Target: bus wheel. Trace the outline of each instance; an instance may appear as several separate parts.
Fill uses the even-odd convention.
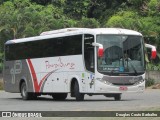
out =
[[[74,87],[74,93],[77,101],[83,101],[84,99],[84,94],[79,92],[79,86],[77,81],[76,80]]]
[[[24,81],[21,85],[21,95],[23,100],[27,100],[31,99],[32,95],[28,92],[27,91],[27,87],[25,82]]]
[[[52,95],[53,99],[56,100],[65,100],[67,97],[67,93],[55,93],[53,94]]]
[[[115,101],[120,101],[121,99],[121,94],[115,94],[114,97]]]

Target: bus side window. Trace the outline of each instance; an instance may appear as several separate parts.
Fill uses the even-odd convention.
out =
[[[9,60],[10,55],[9,54],[9,45],[6,45],[5,48],[5,60]]]
[[[92,35],[87,34],[85,35],[84,36],[84,54],[85,66],[88,71],[93,72],[94,72],[94,67],[95,69],[94,65],[95,67],[94,62],[94,46],[93,48],[92,44],[94,41],[94,36]]]

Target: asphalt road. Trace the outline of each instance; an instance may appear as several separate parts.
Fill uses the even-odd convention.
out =
[[[160,110],[160,89],[148,89],[143,93],[131,93],[133,94],[126,93],[122,95],[122,100],[120,101],[116,101],[115,102],[113,98],[105,98],[107,97],[101,95],[93,96],[85,96],[85,100],[80,102],[75,101],[75,99],[70,97],[68,94],[66,101],[55,101],[49,96],[42,96],[37,99],[39,100],[32,100],[26,101],[22,100],[20,94],[18,93],[9,93],[2,91],[0,91],[0,111],[132,111],[145,110],[156,109]]]

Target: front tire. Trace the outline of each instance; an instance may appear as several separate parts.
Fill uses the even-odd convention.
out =
[[[65,100],[67,97],[67,93],[53,93],[52,96],[54,100]]]
[[[74,93],[77,101],[83,101],[84,99],[84,94],[79,92],[79,86],[77,81],[76,80],[74,87]]]
[[[115,102],[116,101],[120,101],[121,99],[121,93],[116,93],[118,94],[104,94],[105,97],[114,97]]]

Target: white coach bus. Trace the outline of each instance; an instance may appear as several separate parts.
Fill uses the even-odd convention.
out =
[[[145,88],[145,64],[144,43],[142,34],[138,32],[130,30],[125,29],[113,28],[98,28],[94,29],[82,28],[68,28],[64,29],[56,30],[42,33],[40,36],[18,39],[14,40],[10,40],[5,43],[5,50],[4,75],[4,87],[5,91],[15,93],[21,93],[23,100],[34,99],[38,96],[43,95],[50,95],[56,100],[65,100],[68,93],[78,101],[84,100],[84,95],[86,94],[91,96],[94,95],[103,95],[107,97],[114,97],[115,100],[121,100],[121,94],[125,92],[143,92]],[[156,57],[156,51],[155,47],[150,45],[145,46],[152,48],[152,58]]]

